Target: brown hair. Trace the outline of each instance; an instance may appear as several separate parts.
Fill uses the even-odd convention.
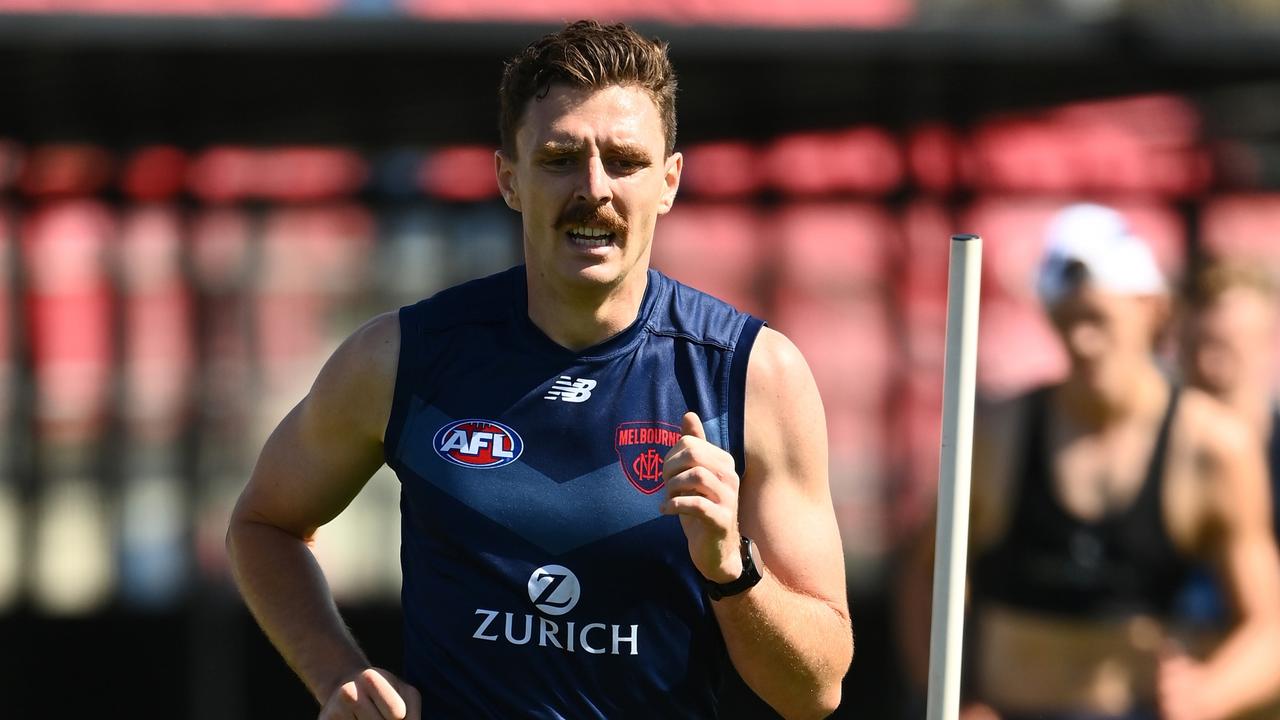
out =
[[[1193,309],[1201,309],[1210,306],[1230,290],[1237,288],[1249,289],[1272,299],[1280,295],[1280,288],[1274,275],[1266,268],[1257,263],[1221,260],[1210,260],[1191,273],[1186,282],[1183,293],[1186,304]]]
[[[674,150],[676,131],[675,97],[677,85],[674,70],[667,55],[667,43],[654,39],[645,38],[623,24],[603,25],[593,20],[580,20],[531,44],[506,64],[500,86],[500,134],[503,152],[513,159],[516,155],[516,131],[529,101],[544,98],[553,83],[562,83],[576,88],[599,89],[612,85],[637,86],[650,95],[660,113],[666,141],[665,150],[668,157]]]

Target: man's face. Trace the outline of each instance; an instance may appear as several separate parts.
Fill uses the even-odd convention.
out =
[[[1121,391],[1131,380],[1133,371],[1142,363],[1150,361],[1158,329],[1163,317],[1164,297],[1116,294],[1100,290],[1086,283],[1070,293],[1050,309],[1050,315],[1070,357],[1072,374],[1100,393],[1113,394]]]
[[[670,209],[678,187],[682,159],[679,153],[666,157],[664,129],[656,105],[646,92],[638,87],[609,86],[595,91],[553,84],[545,98],[530,100],[516,134],[516,159],[497,153],[498,181],[509,206],[522,213],[524,253],[529,272],[542,283],[571,288],[615,286],[646,271],[656,218]]]
[[[1275,309],[1262,293],[1246,288],[1237,287],[1227,291],[1211,304],[1192,312],[1187,319],[1184,354],[1185,370],[1191,383],[1213,394],[1225,397],[1231,395],[1245,383],[1264,382],[1271,369],[1277,318]],[[1258,392],[1265,392],[1270,388],[1260,387]]]

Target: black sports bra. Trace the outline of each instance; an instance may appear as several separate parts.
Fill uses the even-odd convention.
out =
[[[1162,487],[1171,423],[1178,403],[1178,388],[1172,392],[1142,487],[1132,503],[1097,520],[1085,521],[1066,513],[1054,495],[1047,429],[1048,387],[1035,391],[1029,398],[1027,435],[1013,491],[1015,495],[1010,527],[1002,540],[979,557],[974,567],[974,590],[979,600],[987,599],[1017,608],[1065,616],[1112,616],[1142,613],[1167,615],[1178,588],[1182,585],[1191,564],[1178,553],[1166,531],[1162,509]]]

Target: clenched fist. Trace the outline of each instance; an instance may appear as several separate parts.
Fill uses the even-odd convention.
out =
[[[682,418],[682,437],[670,450],[664,459],[663,472],[667,496],[661,507],[662,513],[678,515],[688,542],[691,559],[699,572],[710,581],[725,583],[737,579],[743,572],[738,524],[739,479],[732,456],[724,450],[708,442],[701,420],[695,412],[687,412]]]

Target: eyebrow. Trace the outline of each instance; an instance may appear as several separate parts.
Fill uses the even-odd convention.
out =
[[[644,147],[638,144],[627,142],[623,142],[606,146],[604,154],[611,154],[635,161],[650,161],[650,156]],[[537,152],[546,155],[563,155],[581,152],[584,147],[583,143],[576,141],[561,141],[551,140],[544,143],[538,148]]]

